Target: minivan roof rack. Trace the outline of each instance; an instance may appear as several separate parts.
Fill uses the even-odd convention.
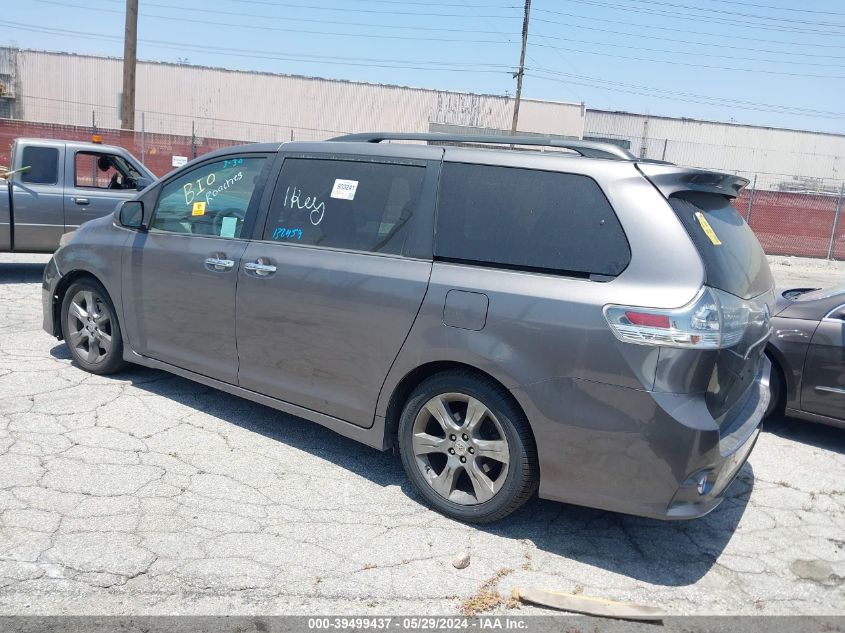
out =
[[[394,132],[374,133],[360,133],[345,135],[329,139],[338,142],[360,142],[377,143],[390,140],[444,142],[534,146],[553,147],[571,150],[585,157],[632,161],[638,160],[634,155],[622,147],[610,143],[576,140],[571,140],[537,136],[449,134],[441,133],[400,133]]]

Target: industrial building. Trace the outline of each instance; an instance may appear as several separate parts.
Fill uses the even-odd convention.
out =
[[[138,61],[137,68],[135,129],[161,133],[201,136],[249,141],[320,139],[346,132],[372,130],[395,131],[426,131],[432,122],[481,128],[510,129],[514,100],[499,96],[373,84],[289,75],[238,71],[189,65]],[[5,49],[0,55],[7,68],[0,67],[0,79],[14,90],[6,99],[15,103],[6,110],[16,119],[76,125],[96,125],[103,128],[120,128],[119,97],[122,87],[122,59],[36,51]],[[583,105],[523,99],[520,112],[520,128],[526,131],[580,138],[584,127]]]

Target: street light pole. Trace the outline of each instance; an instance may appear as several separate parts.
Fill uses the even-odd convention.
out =
[[[524,75],[524,68],[528,35],[529,19],[531,0],[525,0],[523,28],[522,31],[522,42],[519,69],[516,75],[517,82],[516,89],[512,123],[511,132],[516,133],[517,129],[523,79]]]
[[[137,54],[137,36],[138,0],[126,0],[126,13],[123,66],[122,120],[121,129],[134,130],[135,110],[136,58]]]

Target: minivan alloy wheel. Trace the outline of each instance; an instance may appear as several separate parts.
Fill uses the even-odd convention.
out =
[[[84,289],[78,291],[72,298],[68,307],[67,323],[68,327],[67,338],[68,344],[83,358],[89,363],[94,364],[102,363],[108,356],[113,344],[112,325],[112,315],[108,304],[94,290]]]
[[[507,478],[510,456],[509,446],[502,425],[489,408],[476,398],[460,393],[443,393],[433,397],[422,406],[413,423],[412,448],[416,464],[428,484],[443,498],[462,505],[475,505],[488,501],[500,490]]]

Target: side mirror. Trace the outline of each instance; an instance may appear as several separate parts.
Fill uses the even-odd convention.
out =
[[[136,190],[140,191],[151,185],[153,181],[151,179],[144,177],[139,177],[136,181]]]
[[[126,228],[136,230],[147,230],[144,221],[144,204],[140,201],[130,200],[122,203],[119,208],[118,215],[118,220],[120,225]]]
[[[14,179],[17,179],[18,174],[25,174],[31,170],[31,166],[23,166],[23,167],[13,170],[6,171],[3,176],[6,180],[10,182]]]

